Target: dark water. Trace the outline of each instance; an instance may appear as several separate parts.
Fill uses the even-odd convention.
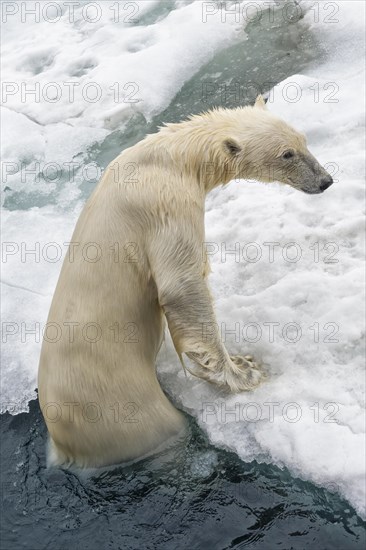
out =
[[[1,437],[2,441],[1,468],[2,504],[1,515],[1,550],[74,550],[129,549],[144,550],[215,549],[243,548],[263,550],[284,549],[348,550],[365,548],[365,525],[350,506],[336,495],[295,478],[275,467],[255,463],[245,464],[235,454],[212,447],[198,427],[190,419],[190,430],[185,440],[164,452],[129,466],[80,474],[60,469],[45,469],[46,431],[37,401],[31,401],[30,412],[12,416],[8,414],[1,415]]]

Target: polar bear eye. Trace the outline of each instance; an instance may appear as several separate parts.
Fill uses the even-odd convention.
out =
[[[289,151],[285,151],[282,155],[282,158],[286,160],[290,159],[294,157],[294,152],[290,150],[287,150]]]

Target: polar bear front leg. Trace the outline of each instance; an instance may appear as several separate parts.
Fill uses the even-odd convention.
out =
[[[221,341],[218,329],[211,331],[208,338],[205,330],[207,326],[218,327],[213,309],[212,300],[207,284],[203,276],[202,259],[195,243],[181,237],[178,242],[174,242],[170,233],[169,240],[162,246],[156,244],[153,255],[149,259],[153,274],[157,287],[160,304],[165,314],[171,336],[177,351],[180,356],[185,353],[194,364],[194,369],[189,371],[194,375],[233,392],[255,389],[262,380],[263,376],[257,365],[252,360],[239,356],[230,356]]]

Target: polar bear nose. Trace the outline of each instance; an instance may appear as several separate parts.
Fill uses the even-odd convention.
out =
[[[325,191],[328,188],[333,184],[333,178],[330,176],[327,177],[322,179],[321,182],[320,189],[321,191]]]

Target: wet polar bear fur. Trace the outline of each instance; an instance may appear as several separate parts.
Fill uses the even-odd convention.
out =
[[[320,193],[332,183],[331,178],[308,151],[304,136],[270,113],[260,95],[253,107],[218,109],[191,117],[187,121],[167,125],[123,152],[110,164],[79,217],[54,295],[47,326],[61,327],[61,337],[44,339],[40,360],[38,384],[40,405],[50,434],[49,464],[97,467],[131,460],[150,453],[169,438],[185,431],[185,416],[173,406],[162,390],[156,377],[155,360],[162,342],[166,322],[179,357],[186,354],[191,362],[188,368],[195,375],[232,392],[252,390],[262,381],[261,371],[249,356],[229,356],[217,331],[212,330],[208,339],[202,326],[217,327],[212,300],[207,284],[208,264],[203,252],[205,196],[214,188],[235,178],[254,178],[264,182],[279,181],[308,193]]]

